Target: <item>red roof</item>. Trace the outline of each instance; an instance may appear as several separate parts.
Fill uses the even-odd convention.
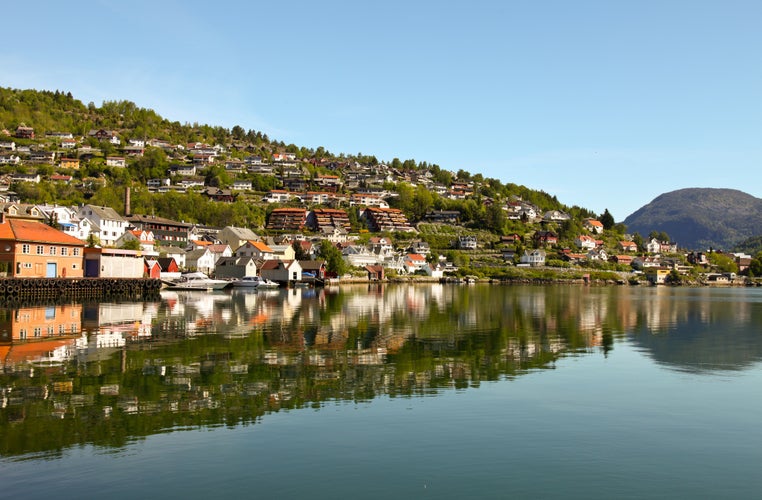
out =
[[[277,269],[282,266],[287,269],[291,266],[294,261],[292,260],[276,260],[265,260],[260,267],[260,270],[272,270]]]
[[[17,219],[6,219],[0,226],[0,239],[6,239],[27,242],[53,243],[69,245],[84,246],[83,241],[40,222]]]
[[[261,252],[263,252],[274,253],[272,249],[267,245],[265,243],[249,240],[248,243],[255,248]]]

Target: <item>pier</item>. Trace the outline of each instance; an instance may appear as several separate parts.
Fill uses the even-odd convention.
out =
[[[73,299],[92,299],[101,300],[110,298],[148,299],[158,297],[161,286],[161,281],[157,279],[141,278],[25,278],[14,277],[10,278],[0,278],[0,300],[6,303],[46,300]]]

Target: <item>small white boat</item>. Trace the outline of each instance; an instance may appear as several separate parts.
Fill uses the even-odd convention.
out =
[[[168,287],[166,288],[173,290],[220,290],[225,288],[231,284],[231,282],[224,280],[213,279],[200,272],[193,272],[189,273],[185,273],[178,279],[167,282]]]
[[[234,287],[256,288],[259,289],[274,289],[279,287],[279,284],[270,280],[262,278],[259,276],[246,276],[233,282]]]

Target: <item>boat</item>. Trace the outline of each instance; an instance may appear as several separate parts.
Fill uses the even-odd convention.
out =
[[[236,287],[254,288],[261,289],[272,289],[279,288],[279,284],[273,281],[263,278],[259,276],[245,276],[240,279],[233,282],[233,286]]]
[[[220,290],[229,286],[231,282],[224,280],[213,279],[201,272],[183,273],[180,278],[165,282],[169,290]]]

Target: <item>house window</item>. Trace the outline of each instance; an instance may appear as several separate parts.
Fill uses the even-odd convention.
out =
[[[36,254],[39,255],[44,255],[44,246],[42,245],[37,245],[36,250]]]
[[[68,254],[68,247],[62,247],[61,250],[61,255],[63,256],[67,256]]]
[[[70,332],[73,333],[77,333],[78,329],[78,328],[77,324],[73,323],[72,323],[70,327]]]
[[[73,269],[77,269],[77,264],[72,264],[71,267]]]
[[[22,328],[19,332],[19,336],[20,340],[26,340],[27,336],[27,330]]]
[[[75,256],[75,257],[80,255],[80,249],[78,248],[74,248],[73,251],[73,256]]]
[[[41,327],[35,327],[34,330],[34,337],[41,337]]]
[[[52,245],[49,249],[49,250],[50,255],[56,255],[57,253],[57,248],[53,246]]]
[[[23,244],[22,247],[22,253],[25,254],[29,254],[30,252],[30,245],[28,244]]]
[[[61,324],[60,326],[59,324],[59,335],[64,335],[65,333],[65,325]]]
[[[27,269],[31,269],[32,267],[32,263],[28,262],[25,262],[23,265],[24,268]]]
[[[47,327],[47,334],[48,336],[52,336],[54,333],[54,328],[52,325]]]

